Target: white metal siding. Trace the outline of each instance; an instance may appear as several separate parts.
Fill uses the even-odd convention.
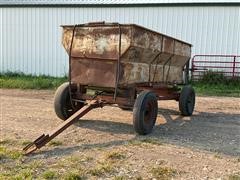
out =
[[[0,72],[4,71],[3,70],[3,51],[2,53],[3,47],[3,39],[2,41],[3,35],[2,36],[3,32],[2,18],[3,20],[2,15],[2,10],[0,7]]]
[[[107,5],[126,4],[169,4],[174,3],[178,4],[185,3],[211,3],[239,3],[239,0],[146,0],[98,0],[51,0],[0,0],[0,4],[9,5],[43,5],[41,4],[47,5],[51,4],[52,5],[60,5],[58,4],[65,5],[70,5],[68,4],[75,5]]]
[[[174,37],[184,40],[193,44],[192,55],[199,54],[240,54],[240,6],[229,6],[225,7],[221,6],[205,6],[201,7],[195,6],[181,7],[93,7],[77,8],[43,7],[28,7],[0,8],[0,16],[1,30],[0,34],[1,42],[0,46],[1,52],[1,71],[20,71],[25,73],[50,75],[57,76],[61,76],[67,73],[68,67],[68,57],[61,44],[61,24],[74,24],[85,23],[91,21],[104,21],[126,23],[135,23]]]

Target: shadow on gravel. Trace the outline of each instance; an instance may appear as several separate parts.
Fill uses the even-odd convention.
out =
[[[193,148],[197,148],[220,153],[223,153],[227,155],[240,156],[240,114],[213,113],[209,113],[201,112],[196,111],[191,117],[186,117],[180,116],[178,111],[160,108],[158,113],[161,114],[167,122],[164,124],[155,127],[155,131],[149,136],[157,137],[165,140],[170,143],[183,146],[189,146]]]
[[[223,153],[227,155],[240,156],[240,114],[214,113],[210,113],[200,112],[196,111],[191,117],[184,117],[179,114],[179,111],[168,109],[159,108],[159,114],[161,114],[167,122],[165,124],[157,125],[154,129],[153,133],[148,136],[163,140],[168,143],[195,148],[202,149],[215,152]],[[93,130],[108,132],[118,134],[120,133],[131,134],[135,133],[131,124],[122,123],[120,122],[92,120],[81,120],[80,126],[84,128],[95,129]]]
[[[163,142],[186,147],[190,147],[193,149],[200,149],[219,153],[223,153],[227,155],[236,156],[240,156],[240,114],[213,113],[197,112],[197,111],[190,117],[184,117],[180,115],[178,111],[160,108],[159,111],[159,115],[162,115],[167,123],[155,126],[154,131],[150,135],[146,136],[135,136],[135,138],[127,140],[120,140],[110,141],[103,143],[88,144],[84,144],[72,147],[61,147],[50,150],[44,151],[40,151],[39,153],[35,153],[35,155],[50,156],[59,156],[63,155],[70,154],[75,151],[83,151],[88,149],[97,148],[111,147],[118,146],[125,144],[129,141],[141,138],[153,138],[158,139]],[[74,124],[79,127],[84,128],[116,134],[135,134],[134,130],[131,124],[119,122],[99,120],[81,120],[81,123]]]
[[[135,134],[135,132],[133,128],[132,124],[130,124],[119,122],[110,121],[98,120],[89,120],[81,119],[79,122],[74,124],[76,126],[83,128],[91,129],[93,130],[107,132],[115,134]]]

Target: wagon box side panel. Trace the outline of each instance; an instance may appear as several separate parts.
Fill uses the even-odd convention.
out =
[[[183,73],[182,67],[176,66],[170,65],[172,66],[165,66],[158,64],[160,65],[151,65],[150,74],[150,81],[155,82],[167,82],[174,83],[172,82],[179,84],[177,83],[182,83],[183,79],[182,77]]]
[[[175,56],[173,57],[172,64],[176,66],[181,66],[183,68],[185,65],[189,60],[191,56],[191,46],[187,44],[177,41],[175,43],[175,48],[174,52]]]
[[[114,24],[102,24],[104,25],[88,26],[81,26],[76,28],[72,47],[70,70],[71,80],[75,83],[103,87],[110,87],[114,88],[116,84],[117,66],[119,56],[120,54],[119,85],[122,86],[127,86],[132,84],[149,82],[150,81],[156,82],[183,83],[183,69],[185,65],[189,60],[191,55],[191,45],[187,43],[157,32],[132,24],[126,24],[122,25]],[[70,47],[72,38],[72,34],[74,26],[64,26],[63,31],[62,43],[68,54]],[[121,52],[119,55],[119,43],[120,31],[121,33]]]
[[[71,63],[71,80],[72,82],[77,84],[78,83],[84,85],[94,86],[107,87],[115,87],[116,62],[112,61],[108,61],[104,60],[104,61],[95,60],[91,60],[82,58],[72,58]]]
[[[132,50],[130,55],[136,58],[134,59],[130,59],[128,60],[128,62],[147,63],[147,64],[151,63],[154,59],[159,53],[161,51],[162,45],[161,40],[162,42],[162,37],[160,34],[154,33],[142,27],[132,25],[132,33],[131,50]],[[131,61],[129,61],[129,60],[133,60]]]
[[[149,78],[149,65],[145,63],[126,62],[125,62],[121,63],[121,75],[120,82],[119,82],[121,86],[126,86],[130,84],[141,83],[148,82]]]
[[[96,26],[92,27],[76,27],[75,32],[72,48],[70,66],[71,64],[71,81],[78,84],[103,87],[115,87],[116,81],[117,62],[119,54],[119,34],[120,30],[118,26]],[[126,52],[130,45],[130,28],[127,26],[121,26],[121,52],[120,56]],[[73,26],[69,27],[64,27],[63,32],[62,43],[67,52],[69,53],[70,46],[72,38]]]

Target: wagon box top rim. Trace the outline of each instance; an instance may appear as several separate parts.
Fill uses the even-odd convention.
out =
[[[103,21],[104,22],[89,23],[83,24],[67,25],[62,25],[60,26],[64,28],[71,27],[75,27],[73,26],[82,27],[94,27],[105,26],[103,27],[112,26],[135,26],[151,32],[156,34],[165,36],[166,37],[171,38],[182,43],[189,45],[191,48],[193,45],[187,42],[170,36],[156,31],[150,29],[133,23],[126,24],[114,23],[116,22],[112,23],[106,23]]]

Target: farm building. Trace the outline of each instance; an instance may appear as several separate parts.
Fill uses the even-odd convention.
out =
[[[140,0],[120,0],[116,1],[112,0],[45,0],[0,0],[0,60],[1,64],[0,69],[1,72],[14,71],[37,75],[41,74],[55,76],[62,76],[68,73],[68,56],[61,44],[62,25],[69,24],[79,24],[100,21],[126,23],[134,23],[174,37],[193,44],[192,52],[192,56],[199,54],[224,54],[235,55],[240,54],[240,0],[150,0],[146,1]]]

